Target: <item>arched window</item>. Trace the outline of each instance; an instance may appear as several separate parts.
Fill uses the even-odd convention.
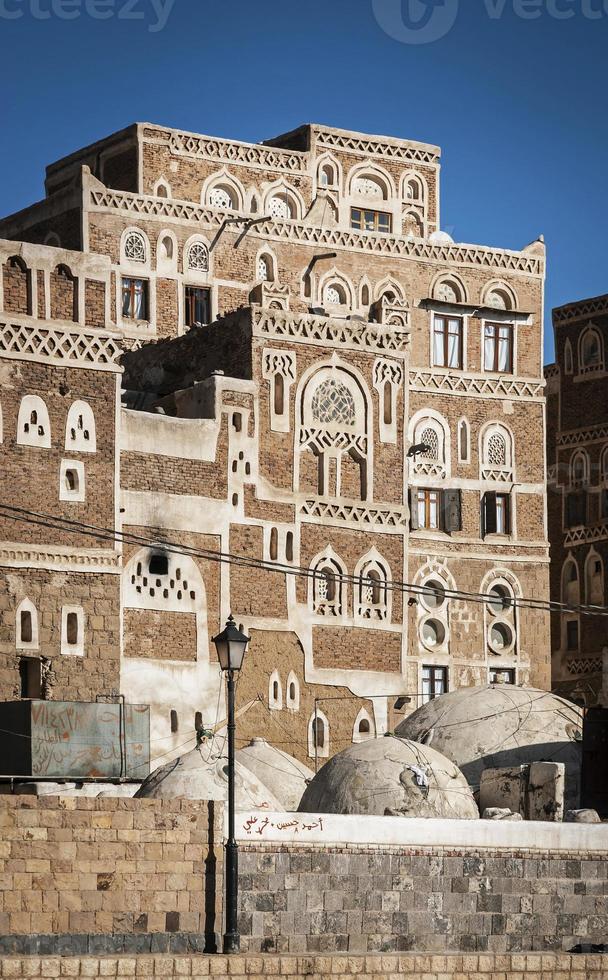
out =
[[[209,204],[213,207],[225,210],[236,210],[236,199],[234,191],[230,186],[223,184],[217,184],[211,190],[209,196]]]
[[[585,563],[586,602],[593,605],[603,606],[604,602],[604,570],[602,558],[593,547],[587,556]]]
[[[281,710],[283,706],[283,702],[282,687],[279,673],[276,669],[271,675],[269,681],[269,706],[271,710]]]
[[[268,254],[262,254],[258,256],[257,265],[257,278],[261,281],[267,281],[269,282],[274,280],[274,265],[272,257]]]
[[[300,686],[297,677],[293,671],[291,671],[288,676],[287,680],[286,695],[286,706],[288,710],[294,711],[299,710],[300,704]]]
[[[22,445],[33,446],[41,448],[51,448],[51,434],[49,417],[46,405],[39,396],[29,395],[23,397],[19,408],[17,428],[17,443]]]
[[[269,201],[267,207],[268,214],[272,217],[281,220],[292,219],[295,215],[295,210],[291,199],[286,193],[280,193],[272,196]]]
[[[433,292],[434,298],[442,302],[451,303],[462,303],[464,300],[464,292],[462,286],[456,279],[450,278],[445,278],[438,281],[435,285]]]
[[[24,649],[33,650],[39,648],[38,617],[36,607],[29,599],[25,598],[19,604],[16,611],[16,649]]]
[[[484,430],[482,438],[481,455],[482,464],[481,469],[481,479],[488,480],[507,482],[513,479],[513,461],[512,438],[511,433],[504,426],[497,424],[491,424]]]
[[[173,260],[174,254],[174,245],[173,240],[168,234],[162,237],[160,244],[160,253],[159,258],[168,262],[169,261]]]
[[[329,723],[327,717],[317,705],[316,711],[310,716],[308,724],[308,748],[309,756],[313,758],[327,758],[329,755]]]
[[[365,198],[372,200],[385,200],[389,197],[387,183],[380,178],[370,174],[361,174],[355,178],[352,184],[352,195]]]
[[[412,176],[405,181],[404,188],[404,200],[419,203],[423,201],[424,196],[422,184],[421,180],[417,176]]]
[[[578,566],[576,560],[570,556],[564,564],[562,574],[562,601],[567,604],[572,605],[580,605],[580,590]]]
[[[4,301],[4,311],[24,315],[31,315],[32,311],[31,280],[30,272],[24,260],[19,256],[12,256],[6,262],[3,269]]]
[[[346,292],[343,286],[338,282],[330,282],[325,287],[323,297],[325,307],[326,306],[331,306],[346,305],[347,301]]]
[[[361,568],[357,568],[355,574],[357,581],[358,602],[356,611],[359,618],[369,621],[385,621],[388,617],[387,572],[385,567],[379,561],[374,560],[365,562]]]
[[[602,370],[604,365],[603,346],[601,335],[598,330],[592,327],[588,327],[581,336],[580,343],[580,369],[582,373]]]
[[[319,176],[319,184],[323,187],[332,187],[336,184],[335,169],[331,164],[323,164],[320,169]]]
[[[346,590],[343,583],[342,570],[338,562],[330,557],[322,557],[313,569],[314,573],[311,579],[313,612],[317,615],[329,617],[340,617],[343,612],[343,594]]]
[[[411,472],[417,474],[440,477],[447,475],[449,454],[447,444],[449,430],[444,420],[426,416],[418,419],[410,430],[412,443],[418,446],[426,446],[425,450],[418,453],[411,461]]]
[[[187,256],[187,266],[189,270],[205,273],[209,271],[209,251],[207,246],[203,242],[195,241],[189,246]]]
[[[569,339],[567,339],[565,344],[564,351],[564,367],[565,373],[569,375],[573,373],[573,356],[572,347]]]
[[[588,454],[583,450],[577,450],[571,458],[570,465],[570,485],[573,487],[582,487],[589,483],[590,462]]]
[[[370,739],[375,737],[374,730],[374,724],[367,710],[363,707],[359,712],[355,720],[353,727],[352,741],[356,744]]]
[[[96,449],[96,429],[93,411],[89,404],[83,401],[76,401],[70,407],[67,418],[65,440],[65,448],[70,451],[94,453]]]
[[[125,236],[123,246],[123,254],[125,259],[132,262],[143,263],[147,262],[147,253],[146,240],[143,234],[137,231],[130,231]]]

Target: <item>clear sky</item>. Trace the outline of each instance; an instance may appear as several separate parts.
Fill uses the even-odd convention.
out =
[[[0,50],[3,80],[2,109],[4,149],[0,157],[0,213],[13,212],[42,196],[44,164],[134,121],[146,121],[255,142],[309,121],[437,143],[443,147],[442,225],[458,241],[520,248],[543,233],[548,247],[547,307],[608,291],[605,242],[608,229],[608,200],[605,190],[608,135],[606,121],[608,0],[120,0],[0,0]],[[551,330],[546,331],[546,356],[552,358]]]

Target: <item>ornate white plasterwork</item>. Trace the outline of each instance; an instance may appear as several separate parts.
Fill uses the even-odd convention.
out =
[[[575,675],[582,675],[602,672],[603,666],[601,658],[575,658],[567,661],[567,669],[570,674]]]
[[[427,241],[347,230],[314,227],[297,221],[268,221],[252,227],[248,233],[266,239],[289,240],[305,244],[360,251],[389,256],[425,261],[434,261],[443,265],[456,265],[497,269],[539,277],[544,273],[544,258],[532,254],[512,252],[477,245],[455,244],[433,244]],[[135,216],[160,217],[183,221],[192,221],[209,226],[220,225],[226,215],[192,202],[179,201],[110,190],[90,190],[90,205],[93,210],[112,210]]]
[[[296,378],[296,356],[293,352],[265,348],[262,355],[262,371],[263,377],[270,382],[270,413],[271,427],[272,431],[288,432],[290,423],[290,389]],[[282,383],[280,400],[277,396],[277,383]]]
[[[121,351],[116,339],[113,335],[86,328],[64,329],[50,325],[41,321],[25,320],[18,322],[10,322],[0,319],[0,355],[7,358],[31,360],[41,362],[62,363],[69,361],[72,365],[92,369],[118,372],[122,370],[118,362]]]
[[[553,317],[554,323],[572,322],[573,321],[586,318],[590,316],[608,313],[608,295],[603,296],[581,301],[577,303],[569,304],[553,311]]]
[[[392,142],[380,140],[373,140],[363,135],[321,130],[316,133],[316,145],[336,149],[346,150],[372,157],[383,156],[389,159],[407,162],[415,161],[421,163],[434,164],[438,162],[439,154],[436,148],[404,142]]]
[[[312,497],[307,499],[301,504],[299,513],[301,518],[308,518],[316,522],[320,519],[336,526],[342,526],[346,525],[369,530],[376,529],[384,531],[397,531],[404,534],[407,526],[407,513],[405,508],[394,506],[377,506],[335,501]]]
[[[410,389],[425,392],[440,392],[445,394],[482,396],[500,398],[520,398],[526,400],[543,400],[544,394],[545,382],[529,379],[491,378],[485,375],[458,375],[422,370],[412,370],[410,374]]]
[[[374,352],[389,351],[397,353],[403,350],[408,342],[409,333],[362,321],[335,320],[307,315],[298,315],[284,311],[259,309],[255,312],[253,324],[255,334],[259,336],[271,336],[297,342],[335,346],[340,345],[352,349],[362,349]]]
[[[120,573],[120,556],[116,551],[97,549],[73,549],[57,547],[48,547],[5,542],[0,547],[0,565],[4,567],[37,567],[86,572],[96,571],[103,572],[115,572]]]
[[[258,144],[249,144],[186,133],[172,132],[169,137],[170,152],[177,155],[217,160],[226,163],[235,163],[253,167],[307,175],[308,165],[308,155],[276,147],[270,147]]]
[[[591,429],[582,430],[577,432],[568,432],[562,433],[558,436],[557,443],[558,447],[566,448],[589,443],[608,440],[608,425],[599,425]]]
[[[581,527],[568,530],[564,536],[564,546],[571,546],[579,544],[585,544],[597,541],[608,539],[608,521],[593,527]]]

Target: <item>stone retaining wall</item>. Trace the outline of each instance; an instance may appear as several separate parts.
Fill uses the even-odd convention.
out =
[[[0,953],[88,953],[215,950],[215,932],[220,932],[223,854],[222,805],[203,801],[107,798],[0,796]]]
[[[328,956],[210,956],[178,957],[164,956],[60,958],[52,957],[4,958],[0,964],[2,980],[28,980],[35,978],[50,980],[60,977],[84,978],[101,977],[162,977],[166,980],[180,980],[185,977],[197,978],[210,975],[219,980],[260,980],[269,976],[288,977],[292,980],[326,980],[331,977],[341,980],[364,976],[370,980],[396,980],[403,976],[416,980],[605,980],[608,975],[608,956],[592,955],[570,956],[565,954],[521,955],[406,955]]]

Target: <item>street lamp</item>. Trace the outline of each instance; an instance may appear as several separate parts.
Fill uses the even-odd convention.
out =
[[[238,953],[240,948],[240,939],[237,924],[238,874],[238,847],[235,837],[235,691],[234,674],[241,669],[246,648],[251,638],[238,630],[231,614],[223,631],[213,638],[221,669],[226,674],[227,691],[228,779],[228,834],[225,850],[226,904],[223,949],[224,953]]]

